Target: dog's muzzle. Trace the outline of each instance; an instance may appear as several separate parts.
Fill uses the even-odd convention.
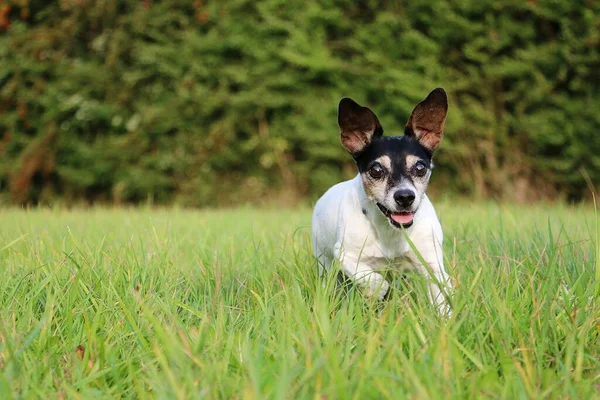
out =
[[[414,218],[414,211],[393,212],[385,207],[379,203],[377,205],[380,210],[388,219],[392,225],[398,228],[407,228],[412,226]]]

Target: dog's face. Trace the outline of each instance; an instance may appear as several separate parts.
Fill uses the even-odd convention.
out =
[[[432,156],[442,139],[447,110],[447,98],[443,89],[439,88],[431,92],[426,99],[417,105],[413,111],[405,128],[404,136],[383,137],[383,129],[374,113],[366,107],[362,107],[352,100],[347,98],[342,99],[339,106],[338,119],[340,127],[342,144],[355,159],[368,197],[375,203],[393,226],[406,228],[412,225],[415,213],[427,188],[432,168]]]

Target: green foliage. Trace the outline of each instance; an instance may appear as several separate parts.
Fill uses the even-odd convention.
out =
[[[525,199],[558,195],[578,199],[587,191],[586,179],[600,183],[600,3],[592,1],[373,1],[325,0],[299,2],[238,0],[222,1],[70,1],[10,0],[0,10],[0,150],[0,191],[15,202],[50,202],[58,198],[107,202],[172,201],[189,205],[212,205],[259,201],[269,194],[288,199],[319,196],[330,184],[353,175],[353,163],[339,144],[335,107],[342,96],[350,96],[376,110],[388,134],[400,134],[412,107],[436,86],[444,86],[450,94],[450,110],[445,139],[436,158],[435,187],[464,194]]]
[[[0,263],[4,277],[0,281],[0,399],[27,398],[326,399],[598,399],[600,379],[600,280],[594,277],[594,253],[600,250],[595,233],[594,212],[588,208],[467,205],[437,204],[445,230],[446,265],[454,284],[453,315],[443,321],[428,301],[424,284],[415,274],[395,281],[388,302],[372,304],[353,289],[343,298],[333,291],[334,277],[325,288],[318,278],[308,236],[309,210],[260,212],[249,208],[217,211],[119,209],[113,210],[0,210]]]

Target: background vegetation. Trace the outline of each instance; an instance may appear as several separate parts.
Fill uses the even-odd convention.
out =
[[[4,202],[37,203],[92,201],[120,203],[147,201],[199,206],[261,201],[267,197],[288,201],[319,196],[330,184],[353,175],[353,163],[340,147],[336,123],[337,101],[347,95],[375,109],[389,134],[399,134],[414,104],[438,85],[448,89],[451,105],[446,137],[437,156],[436,188],[466,195],[525,200],[548,198],[580,199],[600,177],[600,2],[589,0],[476,1],[324,0],[298,1],[265,0],[189,1],[0,0],[0,200]]]

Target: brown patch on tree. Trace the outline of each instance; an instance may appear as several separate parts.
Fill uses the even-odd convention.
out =
[[[9,14],[11,10],[11,6],[7,4],[2,4],[5,3],[1,0],[0,1],[0,31],[7,31],[10,29],[11,23],[9,18]]]
[[[12,176],[10,183],[10,190],[12,198],[16,203],[24,205],[31,200],[29,196],[34,177],[39,177],[43,180],[47,180],[55,169],[55,152],[54,145],[57,137],[57,133],[56,129],[50,129],[41,139],[30,144],[23,152],[20,164],[16,169]]]

